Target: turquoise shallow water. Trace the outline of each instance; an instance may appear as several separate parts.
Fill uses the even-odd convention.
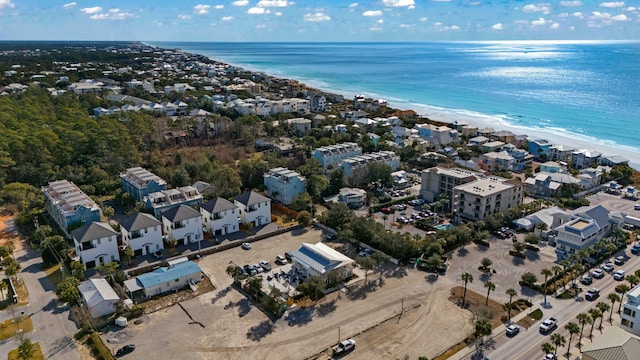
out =
[[[535,138],[543,137],[555,142],[565,142],[578,148],[589,147],[606,153],[627,156],[634,163],[640,163],[640,73],[640,42],[501,42],[373,43],[192,43],[153,43],[152,44],[206,55],[215,59],[278,76],[297,79],[322,89],[349,95],[360,93],[389,100],[394,106],[413,109],[432,118],[461,121],[512,129]]]

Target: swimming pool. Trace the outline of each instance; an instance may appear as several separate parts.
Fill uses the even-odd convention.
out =
[[[437,229],[443,231],[447,230],[454,227],[453,225],[449,224],[441,224],[434,227]]]

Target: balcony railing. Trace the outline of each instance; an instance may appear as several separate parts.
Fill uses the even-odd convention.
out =
[[[80,248],[81,246],[81,251],[84,251],[95,248],[97,247],[91,242],[82,242]]]

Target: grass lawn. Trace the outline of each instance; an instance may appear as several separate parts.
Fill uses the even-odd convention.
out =
[[[62,279],[62,274],[60,270],[60,264],[57,264],[45,270],[45,273],[53,285],[57,286],[57,285]]]
[[[29,303],[29,296],[28,291],[22,279],[18,280],[20,281],[14,281],[14,283],[17,295],[19,300],[17,305],[25,305]]]
[[[43,360],[45,359],[42,353],[42,351],[39,343],[34,343],[35,350],[32,357],[29,358],[32,360]],[[8,355],[8,360],[17,360],[19,359],[18,354],[18,350],[17,348],[15,349],[10,351]]]
[[[0,341],[13,337],[18,329],[22,329],[24,333],[33,331],[33,326],[32,321],[30,317],[25,315],[21,317],[19,322],[14,322],[12,318],[1,323],[0,324]]]

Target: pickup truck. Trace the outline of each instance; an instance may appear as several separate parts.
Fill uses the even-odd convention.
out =
[[[558,321],[559,320],[553,317],[550,317],[541,324],[539,329],[540,333],[546,334],[551,332],[557,328]]]
[[[341,355],[346,353],[354,349],[356,344],[355,340],[351,338],[341,342],[337,345],[332,348],[333,355]]]

